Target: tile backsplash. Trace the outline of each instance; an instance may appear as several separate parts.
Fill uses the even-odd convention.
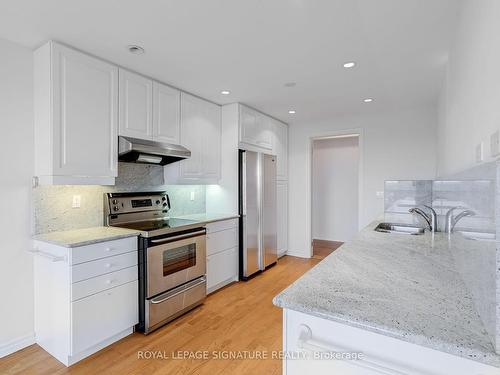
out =
[[[408,212],[411,207],[431,206],[436,212],[438,216],[439,230],[444,231],[446,213],[453,207],[457,207],[456,214],[463,210],[468,209],[474,211],[475,215],[461,219],[456,228],[460,229],[477,230],[493,233],[495,229],[495,207],[494,203],[495,193],[495,180],[424,180],[404,181],[386,181],[384,199],[385,207],[384,211],[385,221],[400,223],[416,223],[421,222],[420,218]]]
[[[169,195],[172,207],[169,215],[174,216],[206,212],[205,185],[169,185],[164,183],[163,170],[161,166],[124,163],[119,163],[118,177],[114,186],[82,186],[78,185],[44,186],[37,187],[33,191],[33,230],[35,234],[97,226],[103,225],[103,210],[104,194],[110,192],[153,191],[166,191]],[[81,208],[72,208],[73,195],[79,195],[81,199]],[[191,200],[191,193],[194,193],[194,200]]]

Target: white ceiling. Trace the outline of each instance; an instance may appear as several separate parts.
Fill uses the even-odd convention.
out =
[[[439,92],[459,0],[142,0],[10,0],[2,0],[0,7],[0,37],[34,48],[52,38],[221,104],[238,101],[246,103],[287,122],[302,123],[327,119],[335,115],[418,105],[435,101]],[[130,43],[145,47],[145,55],[132,55],[125,49]],[[342,67],[342,62],[356,60],[357,67],[348,71]],[[375,102],[368,104],[361,102],[364,97],[375,97]],[[228,97],[220,95],[222,88],[232,91]],[[297,82],[294,88],[284,87],[285,82]],[[296,109],[297,115],[288,115],[288,109]]]

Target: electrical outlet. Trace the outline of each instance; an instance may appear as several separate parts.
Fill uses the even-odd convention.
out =
[[[500,134],[498,130],[497,131],[490,135],[490,151],[491,157],[498,157],[496,156],[500,155]]]
[[[195,193],[196,192],[192,191],[190,193],[190,200],[193,201],[195,200]]]
[[[484,148],[484,144],[485,143],[481,142],[476,147],[475,153],[476,163],[480,163],[483,162],[484,158],[484,151],[483,153]]]
[[[72,206],[72,208],[80,208],[81,206],[81,195],[73,195]]]

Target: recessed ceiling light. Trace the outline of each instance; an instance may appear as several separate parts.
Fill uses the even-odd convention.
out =
[[[356,62],[347,62],[343,64],[343,67],[346,68],[353,68],[356,64]]]
[[[297,112],[294,110],[289,110],[288,113],[290,114],[294,114]]]
[[[368,103],[373,102],[374,99],[372,98],[365,98],[363,101],[363,102]]]
[[[221,93],[223,95],[229,95],[230,93],[230,91],[228,90],[222,90]]]
[[[135,54],[144,54],[145,52],[144,48],[141,47],[137,45],[128,45],[127,47],[130,53]]]

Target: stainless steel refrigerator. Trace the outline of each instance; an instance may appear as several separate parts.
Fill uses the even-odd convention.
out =
[[[275,264],[277,260],[277,237],[276,156],[244,150],[239,150],[239,191],[240,237],[240,279],[245,280]]]

